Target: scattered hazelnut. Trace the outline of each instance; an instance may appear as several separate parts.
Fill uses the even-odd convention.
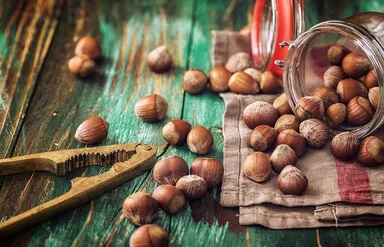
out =
[[[130,238],[129,245],[131,247],[168,247],[169,237],[168,238],[168,233],[162,228],[156,225],[148,224],[149,225],[144,225],[136,229],[134,233],[132,234]]]
[[[89,76],[94,73],[96,65],[94,61],[87,56],[83,55],[76,55],[70,59],[68,63],[68,67],[71,73],[72,73],[79,76],[79,77],[84,78]]]
[[[246,73],[242,71],[239,71],[232,75],[229,81],[229,88],[231,92],[239,94],[255,94],[259,92],[260,91],[259,87],[257,83],[251,76]]]
[[[371,87],[373,88],[369,89],[368,96],[370,102],[374,109],[377,109],[378,108],[379,100],[379,87]]]
[[[305,137],[309,146],[313,148],[320,148],[324,146],[328,141],[330,136],[330,132],[329,128],[325,123],[318,119],[309,119],[302,122],[301,123],[299,127],[299,131],[301,135]]]
[[[250,137],[250,146],[256,151],[264,151],[271,148],[274,144],[276,140],[277,136],[279,132],[273,128],[267,125],[259,125],[251,132]]]
[[[281,91],[282,89],[282,83],[280,78],[273,73],[269,71],[266,71],[262,74],[260,84],[260,88],[263,93],[270,94],[276,93]]]
[[[224,169],[223,164],[218,160],[214,158],[198,158],[193,161],[193,162],[190,169],[190,173],[202,177],[207,182],[208,188],[210,188],[220,183],[223,177]]]
[[[154,191],[153,190],[152,196],[159,204],[163,211],[169,214],[173,214],[177,213],[182,210],[185,204],[185,197],[181,190],[176,187],[172,185],[166,184],[158,186]]]
[[[380,164],[384,163],[384,142],[378,138],[374,136],[369,136],[364,139],[361,143],[360,148],[358,154],[358,159],[361,164],[368,166],[376,166]]]
[[[291,114],[285,114],[281,116],[277,119],[277,120],[274,127],[278,132],[280,132],[287,129],[292,129],[298,132],[299,130],[300,121],[295,115]]]
[[[349,102],[347,106],[347,122],[352,125],[363,125],[368,123],[372,119],[374,114],[374,110],[370,104],[370,103],[366,98],[359,96],[352,98]]]
[[[341,160],[346,161],[350,160],[355,156],[358,151],[359,147],[359,141],[358,139],[353,133],[349,132],[343,132],[338,134],[332,139],[330,147],[331,147],[331,151],[335,157]]]
[[[252,68],[248,68],[244,70],[244,72],[251,76],[258,84],[261,82],[261,79],[263,72],[259,70]]]
[[[202,70],[196,69],[189,69],[184,73],[182,83],[183,81],[183,89],[188,92],[192,94],[197,94],[201,92],[206,88],[208,81],[208,79],[206,75]]]
[[[343,59],[348,53],[349,51],[344,47],[340,45],[332,45],[328,50],[328,60],[331,64],[340,65]]]
[[[245,123],[249,128],[254,129],[256,126],[261,125],[265,125],[274,126],[275,123],[278,117],[278,113],[276,109],[270,104],[266,102],[260,101],[256,101],[245,108],[243,115],[243,119]]]
[[[176,186],[178,188],[183,192],[186,198],[191,200],[200,198],[206,193],[208,186],[207,182],[202,178],[200,176],[194,175],[187,175],[180,178],[177,183]]]
[[[136,116],[143,120],[143,121],[152,123],[153,122],[158,122],[162,120],[165,116],[166,113],[168,109],[168,104],[166,100],[164,98],[157,94],[153,94],[144,97],[137,102],[135,106],[135,112]]]
[[[99,42],[95,39],[89,36],[84,36],[86,37],[82,37],[78,42],[75,48],[75,54],[78,55],[85,55],[92,59],[95,59],[101,56],[101,46]]]
[[[245,176],[257,182],[262,182],[266,181],[269,177],[271,173],[272,169],[269,157],[265,154],[261,152],[255,152],[248,155],[244,163],[244,166],[243,171]]]
[[[375,69],[371,69],[367,74],[364,79],[364,84],[365,86],[368,90],[372,88],[373,87],[378,87],[378,83],[377,74]]]
[[[153,176],[155,181],[159,184],[166,184],[175,185],[179,178],[184,177],[182,176],[188,175],[189,171],[188,165],[187,164],[184,159],[178,156],[173,156],[157,161],[157,162],[154,167],[153,172]]]
[[[188,133],[191,129],[191,125],[189,122],[182,120],[172,120],[165,125],[162,130],[163,136],[166,141],[172,145],[177,146],[184,144],[187,138]]]
[[[211,134],[209,130],[202,126],[196,126],[191,129],[187,136],[187,144],[190,150],[194,153],[201,154],[205,154],[209,153],[212,147],[214,139],[213,140],[213,135]]]
[[[228,85],[230,80],[231,74],[224,66],[213,67],[209,75],[209,85],[211,90],[215,92],[223,92],[228,91],[229,87]]]
[[[327,122],[330,127],[336,127],[343,123],[344,122],[346,118],[347,110],[346,105],[342,103],[335,103],[337,104],[333,104],[328,107],[326,112]]]
[[[367,97],[367,90],[363,84],[356,80],[352,79],[344,79],[339,82],[336,90],[340,97],[340,102],[343,103],[347,104],[352,98],[358,96]]]
[[[295,166],[297,162],[297,156],[294,150],[289,146],[285,144],[280,144],[282,145],[278,145],[271,155],[270,159],[272,166],[273,170],[278,173],[280,173],[286,166],[291,165]]]
[[[233,73],[244,70],[244,69],[252,67],[253,63],[249,55],[250,54],[248,54],[244,52],[237,52],[239,53],[234,53],[234,54],[230,56],[226,64],[225,63],[225,68],[232,73]]]
[[[286,95],[287,94],[283,93],[275,99],[272,105],[273,105],[274,108],[276,108],[280,116],[281,115],[286,114],[290,114],[292,113],[292,109],[291,109],[286,97]]]
[[[161,46],[156,48],[149,53],[147,57],[147,64],[148,66],[153,72],[158,73],[164,72],[170,69],[172,65],[172,57],[170,52],[167,48],[166,46]]]
[[[285,144],[289,146],[295,151],[297,156],[300,157],[302,154],[306,146],[306,138],[301,135],[294,130],[290,129],[280,132],[279,134],[276,141],[276,145]]]
[[[347,77],[344,73],[341,67],[334,65],[336,66],[332,66],[325,71],[323,79],[325,87],[337,89],[336,88],[339,82],[340,81],[347,78]]]
[[[355,53],[350,53],[344,57],[342,61],[342,68],[345,74],[350,77],[356,79],[361,77],[367,73],[370,69],[371,65],[368,59],[363,56],[359,55]]]
[[[284,194],[301,195],[305,192],[308,186],[308,181],[305,175],[299,169],[294,166],[290,165],[288,165],[281,171],[278,177],[278,184],[279,188]]]
[[[102,141],[107,138],[109,128],[109,124],[106,121],[99,117],[90,117],[78,126],[78,127],[75,134],[75,139],[82,143],[89,144],[93,144],[98,143]]]
[[[314,91],[313,96],[316,97],[320,98],[323,102],[325,108],[328,108],[331,104],[338,103],[339,101],[339,96],[335,90],[333,88],[321,87],[322,88],[318,88]]]
[[[123,213],[125,217],[132,223],[139,226],[146,224],[148,224],[152,222],[156,216],[159,210],[159,203],[148,194],[144,192],[138,192],[131,195],[126,198],[123,204]]]
[[[323,102],[320,98],[316,97],[309,96],[305,96],[300,99],[297,104],[295,108],[296,113],[298,117],[302,120],[308,119],[311,118],[316,118],[321,119],[324,117],[325,109]]]

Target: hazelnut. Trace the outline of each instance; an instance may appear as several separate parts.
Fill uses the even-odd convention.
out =
[[[75,139],[82,143],[89,144],[93,144],[98,143],[102,141],[107,138],[109,128],[109,124],[106,121],[99,117],[90,117],[78,126],[78,127],[75,134]]]
[[[300,157],[302,154],[306,146],[306,138],[301,135],[294,130],[290,129],[280,132],[279,134],[276,141],[276,145],[285,144],[289,146],[295,151],[297,156]]]
[[[343,123],[344,122],[346,118],[347,110],[346,105],[342,103],[335,103],[337,104],[333,104],[328,107],[326,112],[327,122],[330,127],[336,127]]]
[[[147,64],[148,66],[153,72],[158,73],[164,72],[170,69],[172,65],[172,57],[170,52],[167,48],[166,46],[161,46],[156,48],[149,53],[147,57]]]
[[[295,166],[297,162],[297,156],[294,150],[289,146],[285,144],[280,144],[282,145],[278,145],[271,155],[270,159],[272,166],[273,170],[278,173],[280,173],[286,166],[291,165]]]
[[[343,132],[338,134],[332,139],[330,147],[331,147],[331,151],[336,158],[345,161],[351,160],[356,154],[358,152],[359,146],[359,141],[358,139],[353,133],[349,132]]]
[[[344,73],[341,67],[334,65],[336,66],[332,66],[325,71],[323,79],[325,87],[337,89],[336,88],[339,82],[340,81],[347,78],[347,77]]]
[[[244,175],[254,181],[258,182],[262,182],[266,181],[269,177],[271,173],[272,169],[269,157],[265,154],[261,152],[255,152],[248,155],[244,163],[244,167],[243,169]]]
[[[78,55],[85,55],[92,59],[95,59],[101,56],[101,46],[99,42],[95,39],[89,36],[84,36],[86,37],[82,37],[78,42],[75,48],[75,54]]]
[[[172,145],[177,146],[184,144],[187,138],[188,133],[191,129],[191,125],[189,122],[182,120],[172,120],[165,125],[162,130],[163,136],[166,141]]]
[[[248,68],[244,70],[244,72],[251,76],[258,84],[261,82],[261,79],[263,72],[259,70],[252,68]]]
[[[375,166],[384,163],[384,142],[378,138],[374,136],[369,136],[364,139],[361,143],[360,148],[358,154],[358,159],[361,164],[368,166]]]
[[[277,119],[277,120],[274,127],[278,132],[280,132],[287,129],[292,129],[298,132],[299,130],[300,121],[295,115],[291,114],[285,114],[281,116]]]
[[[290,114],[292,113],[292,109],[291,109],[286,97],[286,95],[287,94],[283,93],[275,99],[272,105],[273,105],[274,108],[276,108],[280,116],[281,115],[286,114]]]
[[[226,64],[225,63],[225,68],[232,73],[238,72],[250,67],[252,67],[253,63],[249,55],[250,54],[248,54],[244,52],[237,52],[239,53],[234,53],[234,54],[230,56]]]
[[[344,79],[339,82],[336,90],[340,97],[340,102],[343,103],[347,104],[352,98],[358,96],[367,97],[367,90],[363,84],[356,80],[352,79]]]
[[[276,140],[277,136],[279,132],[273,128],[267,125],[259,125],[251,132],[250,137],[250,146],[256,151],[264,151],[271,148],[274,144]]]
[[[324,146],[328,141],[330,136],[330,132],[329,128],[325,123],[318,119],[309,119],[302,122],[299,127],[299,131],[301,135],[305,137],[309,146],[313,148],[320,148]]]
[[[206,193],[208,186],[207,182],[202,178],[200,176],[194,175],[187,175],[180,178],[177,183],[176,186],[178,188],[183,192],[186,198],[191,200],[200,198]]]
[[[168,233],[162,228],[156,225],[150,224],[146,225],[144,225],[136,229],[134,233],[132,234],[130,238],[129,245],[131,247],[168,247],[169,237],[168,238]]]
[[[355,53],[350,53],[344,57],[342,61],[342,68],[345,74],[350,77],[356,79],[361,77],[367,73],[370,69],[371,65],[368,59],[363,56],[359,55]]]
[[[305,96],[300,99],[297,104],[295,108],[296,113],[298,117],[302,120],[308,119],[311,118],[316,118],[321,119],[324,117],[325,109],[323,102],[320,98],[316,97],[309,96]]]
[[[332,45],[328,50],[328,60],[331,64],[340,65],[343,59],[348,53],[349,51],[344,47],[340,45]]]
[[[220,183],[223,177],[224,169],[223,164],[218,160],[214,158],[198,158],[193,161],[193,162],[190,169],[190,173],[202,177],[207,182],[208,188],[210,188]]]
[[[157,94],[153,94],[144,97],[137,102],[135,106],[135,112],[136,116],[143,120],[143,121],[152,123],[153,122],[158,122],[162,120],[165,116],[166,113],[168,109],[168,104],[166,100],[164,98]]]
[[[185,204],[185,197],[181,190],[176,187],[172,185],[166,184],[158,186],[154,191],[153,190],[152,196],[159,204],[162,210],[167,213],[169,214],[173,214],[177,213],[182,210]]]
[[[260,84],[260,88],[263,93],[270,94],[276,93],[281,91],[282,89],[282,83],[280,78],[273,73],[269,71],[266,71],[262,74]]]
[[[211,90],[215,92],[223,92],[228,91],[229,87],[228,85],[230,80],[231,74],[224,66],[213,67],[209,75],[209,85]]]
[[[321,87],[322,88],[318,88],[314,91],[313,96],[316,97],[320,98],[323,102],[325,108],[328,108],[331,104],[338,103],[339,101],[339,96],[335,90],[333,88]]]
[[[194,153],[201,154],[205,154],[209,153],[212,147],[214,139],[213,140],[213,135],[211,134],[209,130],[202,126],[197,126],[193,128],[192,128],[190,132],[188,133],[187,138],[187,144],[190,150]]]
[[[153,172],[153,176],[155,181],[159,184],[166,184],[175,185],[179,178],[184,177],[182,176],[188,175],[189,171],[188,165],[187,164],[184,159],[178,156],[173,156],[157,161],[157,162],[154,167]]]
[[[278,184],[279,188],[284,194],[301,195],[305,192],[308,186],[308,181],[305,175],[299,169],[294,166],[290,165],[288,165],[281,171],[278,177]]]
[[[366,124],[372,120],[374,114],[374,110],[367,99],[363,97],[358,96],[351,99],[347,106],[347,122],[352,125],[362,125]]]
[[[274,126],[275,123],[278,117],[278,113],[276,109],[270,104],[266,102],[260,101],[256,101],[246,107],[243,113],[243,119],[245,123],[248,127],[252,129],[259,125],[265,125]]]
[[[123,204],[123,215],[132,223],[139,226],[141,225],[148,224],[152,222],[156,216],[159,210],[159,205],[157,201],[148,194],[144,192],[138,192],[131,195],[126,198]]]
[[[378,108],[379,100],[379,87],[371,87],[373,88],[369,89],[368,96],[370,102],[374,109],[377,109]]]
[[[259,92],[260,91],[259,87],[257,83],[251,76],[246,73],[242,71],[239,71],[232,75],[229,81],[229,88],[231,92],[239,94],[255,94]]]
[[[368,90],[372,88],[373,87],[378,87],[378,83],[377,74],[375,69],[371,69],[366,75],[364,79],[364,84],[365,86]]]
[[[68,63],[68,67],[71,73],[72,73],[82,78],[88,77],[89,76],[94,73],[96,65],[94,61],[87,56],[83,55],[78,55],[71,58]]]
[[[202,70],[196,69],[189,69],[184,73],[182,81],[184,90],[192,94],[197,94],[201,92],[206,88],[208,81],[208,79],[206,75]]]

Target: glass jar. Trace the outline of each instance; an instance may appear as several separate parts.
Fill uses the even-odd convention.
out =
[[[366,56],[377,73],[377,77],[379,88],[379,104],[371,121],[365,125],[359,126],[351,126],[347,124],[342,125],[332,130],[334,134],[344,131],[352,131],[360,138],[367,136],[384,124],[384,18],[384,14],[375,12],[368,12],[355,15],[349,18],[342,20],[333,20],[322,22],[314,26],[302,34],[292,42],[289,42],[289,49],[285,61],[276,62],[283,68],[283,80],[284,88],[289,104],[293,110],[301,97],[313,95],[315,89],[324,86],[323,79],[323,75],[326,69],[331,66],[328,62],[327,55],[327,48],[336,43],[341,44],[352,51]]]

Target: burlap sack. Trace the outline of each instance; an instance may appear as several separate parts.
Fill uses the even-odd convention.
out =
[[[230,93],[221,94],[225,103],[225,111],[223,123],[224,147],[224,163],[225,171],[222,185],[221,202],[222,206],[240,206],[240,223],[244,225],[259,224],[272,228],[280,229],[289,228],[306,228],[332,226],[375,225],[384,223],[383,219],[384,213],[384,166],[372,168],[366,168],[355,162],[346,163],[334,159],[327,144],[323,149],[311,149],[307,148],[303,156],[299,160],[297,167],[307,175],[309,183],[307,191],[301,196],[283,195],[277,187],[277,174],[273,174],[269,180],[263,183],[255,183],[243,175],[242,168],[245,159],[250,152],[248,137],[251,131],[243,122],[242,115],[244,108],[251,103],[259,100],[268,102],[272,102],[277,95],[268,95],[262,94],[247,96]],[[250,52],[249,37],[241,35],[235,32],[221,31],[213,31],[212,36],[213,47],[212,52],[212,62],[214,66],[223,65],[228,57],[235,52],[242,51]],[[384,136],[384,127],[374,135]]]

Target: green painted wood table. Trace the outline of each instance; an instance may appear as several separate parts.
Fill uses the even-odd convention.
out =
[[[177,148],[166,146],[161,134],[162,126],[171,119],[184,119],[195,125],[200,124],[210,129],[214,136],[215,144],[210,156],[222,159],[223,153],[222,118],[224,110],[223,101],[218,95],[207,90],[201,95],[194,96],[184,92],[181,83],[182,73],[189,68],[200,68],[206,72],[210,71],[210,30],[217,29],[238,30],[249,22],[254,1],[218,0],[191,0],[157,1],[135,0],[128,1],[88,0],[0,0],[0,158],[40,152],[85,147],[73,138],[77,126],[90,115],[98,115],[109,121],[110,129],[108,137],[101,145],[134,142],[142,142],[157,145],[159,158],[179,154],[190,164],[197,156],[189,152],[185,146]],[[337,229],[271,230],[261,226],[243,227],[238,224],[238,209],[222,208],[219,203],[220,188],[213,188],[201,200],[190,202],[181,213],[171,216],[161,213],[155,223],[165,228],[170,234],[171,246],[285,246],[292,245],[315,246],[383,246],[383,227]],[[2,239],[4,246],[117,246],[128,245],[129,237],[136,228],[123,217],[121,207],[124,200],[129,194],[140,190],[152,192],[156,185],[150,171],[136,178],[88,203],[8,239]],[[31,172],[0,177],[0,221],[4,220],[69,191],[71,179],[78,176],[90,176],[105,172],[107,168],[91,167],[74,171],[65,177],[58,177],[46,172]],[[67,70],[67,61],[73,56],[76,42],[84,35],[92,35],[102,43],[103,59],[99,62],[97,74],[87,79],[76,78]],[[136,118],[133,109],[138,99],[150,93],[159,93],[168,101],[169,109],[165,120],[156,124],[145,123]],[[171,50],[175,65],[169,73],[157,74],[150,71],[146,64],[146,56],[150,50],[165,43]]]

